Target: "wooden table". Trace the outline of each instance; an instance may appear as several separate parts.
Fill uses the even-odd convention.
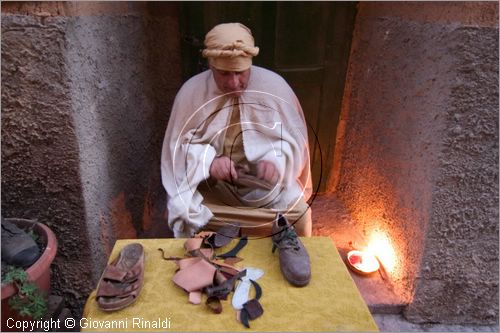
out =
[[[114,259],[125,245],[135,242],[141,243],[144,247],[146,256],[144,282],[143,288],[136,302],[119,311],[108,313],[99,310],[95,301],[95,291],[89,296],[80,322],[82,331],[287,331],[378,331],[377,326],[330,238],[324,237],[301,238],[307,249],[311,258],[312,279],[308,286],[301,288],[293,287],[284,279],[280,271],[278,255],[271,252],[272,244],[269,238],[250,240],[237,256],[245,259],[238,263],[238,267],[256,267],[264,270],[264,276],[257,281],[264,291],[260,302],[264,309],[264,315],[250,322],[250,329],[245,328],[242,324],[236,321],[236,313],[230,302],[232,294],[227,301],[222,301],[224,311],[220,314],[213,314],[204,304],[206,294],[201,305],[189,304],[187,293],[171,281],[177,267],[174,262],[162,260],[159,248],[163,248],[166,255],[183,256],[183,239],[142,239],[120,240],[116,242],[110,258]],[[216,251],[222,253],[236,245],[236,239],[230,245]]]

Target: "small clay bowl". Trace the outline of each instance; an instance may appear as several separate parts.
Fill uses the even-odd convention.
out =
[[[370,275],[374,273],[379,270],[380,264],[376,256],[370,253],[356,250],[351,250],[347,255],[347,266],[356,273],[362,275]]]

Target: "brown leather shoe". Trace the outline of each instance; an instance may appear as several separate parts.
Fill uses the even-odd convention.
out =
[[[278,214],[272,229],[273,234],[272,238],[273,244],[273,254],[276,249],[279,249],[280,267],[283,275],[292,285],[300,287],[307,285],[311,279],[310,259],[307,251],[297,235],[294,229],[283,215]]]

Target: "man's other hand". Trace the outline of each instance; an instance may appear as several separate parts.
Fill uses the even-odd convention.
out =
[[[262,160],[258,162],[257,167],[257,178],[261,179],[271,184],[276,184],[279,179],[280,176],[277,168],[276,167],[272,162]]]
[[[218,180],[225,181],[229,181],[237,179],[238,177],[235,166],[235,164],[229,157],[225,156],[221,156],[215,158],[212,163],[209,170],[210,176]]]

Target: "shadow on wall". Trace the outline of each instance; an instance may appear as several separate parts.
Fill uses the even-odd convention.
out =
[[[127,238],[165,237],[169,235],[165,217],[165,196],[160,177],[160,158],[164,132],[168,121],[169,111],[178,88],[181,84],[181,75],[178,25],[175,5],[163,4],[160,15],[150,16],[146,6],[133,16],[113,15],[76,17],[68,23],[67,40],[68,44],[67,61],[71,75],[72,107],[74,111],[74,120],[80,147],[80,169],[84,180],[84,191],[88,228],[94,248],[99,249],[94,255],[96,277],[104,266],[106,257],[101,254],[109,254],[116,239]]]

